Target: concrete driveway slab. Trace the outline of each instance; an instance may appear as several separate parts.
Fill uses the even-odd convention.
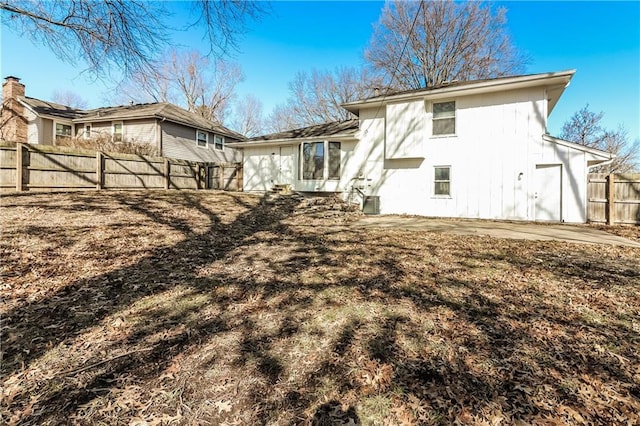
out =
[[[545,224],[526,222],[521,223],[484,220],[454,219],[445,219],[397,216],[366,216],[355,222],[353,226],[365,228],[387,228],[409,230],[417,230],[433,232],[447,232],[460,235],[485,235],[498,238],[533,240],[556,240],[576,243],[595,244],[607,244],[640,248],[640,243],[586,226],[575,225]]]

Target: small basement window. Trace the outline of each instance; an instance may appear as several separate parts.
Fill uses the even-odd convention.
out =
[[[207,147],[208,139],[208,135],[206,132],[200,131],[196,131],[196,138],[197,146],[202,147]]]
[[[450,185],[450,166],[439,166],[434,168],[434,195],[439,196],[451,196]]]
[[[455,124],[456,117],[455,105],[455,101],[449,101],[451,102],[435,103],[433,105],[433,117],[432,122],[433,126],[432,133],[434,135],[451,135],[455,134],[456,127]]]

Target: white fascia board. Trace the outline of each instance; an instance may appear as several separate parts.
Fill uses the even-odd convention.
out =
[[[328,135],[313,137],[293,138],[258,141],[236,142],[228,143],[227,146],[238,148],[265,147],[283,145],[288,145],[305,142],[328,141],[338,141],[343,142],[358,141],[358,137],[355,135],[335,134],[337,135]]]
[[[498,91],[511,90],[540,86],[553,86],[561,83],[565,88],[577,70],[568,70],[566,71],[537,74],[526,76],[521,76],[491,80],[457,86],[455,85],[433,89],[426,89],[419,91],[401,94],[385,96],[373,99],[347,103],[340,105],[345,109],[355,114],[363,107],[377,106],[387,102],[400,101],[408,101],[422,99],[428,100],[452,96],[470,95],[486,93]]]
[[[610,160],[616,157],[616,155],[599,149],[589,147],[579,144],[571,142],[561,139],[546,134],[543,135],[543,139],[549,142],[554,143],[561,145],[584,152],[591,154],[604,160]]]

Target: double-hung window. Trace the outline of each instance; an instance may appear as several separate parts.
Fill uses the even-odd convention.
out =
[[[224,146],[224,137],[219,135],[214,135],[214,148],[218,150],[223,150]]]
[[[84,136],[85,139],[90,139],[92,135],[91,136],[91,132],[92,128],[90,124],[86,124],[88,125],[85,125]]]
[[[116,142],[122,142],[123,140],[123,123],[121,122],[114,122],[113,125],[113,141]]]
[[[72,129],[71,125],[64,124],[60,123],[56,123],[56,131],[55,136],[56,140],[67,138],[71,138],[72,134]]]
[[[433,106],[433,117],[432,121],[433,129],[432,133],[434,136],[447,135],[454,135],[456,130],[456,118],[455,101],[448,101],[450,102],[434,103]]]
[[[325,141],[321,142],[307,142],[302,144],[302,162],[301,167],[303,180],[317,180],[324,179],[326,175],[329,180],[339,180],[341,169],[341,142],[334,142]]]
[[[196,140],[197,146],[202,147],[207,147],[208,140],[208,136],[207,132],[205,132],[197,130],[196,133]]]
[[[451,196],[451,183],[450,166],[435,166],[434,169],[434,196]]]

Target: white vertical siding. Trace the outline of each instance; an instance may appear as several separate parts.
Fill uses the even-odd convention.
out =
[[[586,219],[586,186],[587,162],[592,156],[574,147],[546,141],[542,137],[546,130],[546,96],[544,88],[531,88],[485,94],[414,101],[389,105],[385,108],[370,107],[360,110],[360,126],[357,136],[358,141],[342,142],[342,174],[339,182],[301,181],[296,178],[294,188],[299,191],[340,191],[347,197],[355,185],[367,194],[380,196],[380,208],[382,214],[412,214],[432,216],[519,220],[535,220],[535,173],[537,164],[562,164],[562,221],[583,223]],[[245,148],[245,190],[263,191],[271,188],[274,164],[272,152],[279,156],[278,147],[266,148]],[[432,136],[432,103],[451,100],[456,102],[456,134],[449,136]],[[450,166],[450,196],[434,195],[434,168],[438,166]],[[296,146],[294,164],[299,168],[299,148]]]
[[[386,127],[385,150],[385,158],[390,159],[413,158],[422,157],[422,151],[426,120],[425,102],[422,99],[417,101],[407,102],[386,105]]]

